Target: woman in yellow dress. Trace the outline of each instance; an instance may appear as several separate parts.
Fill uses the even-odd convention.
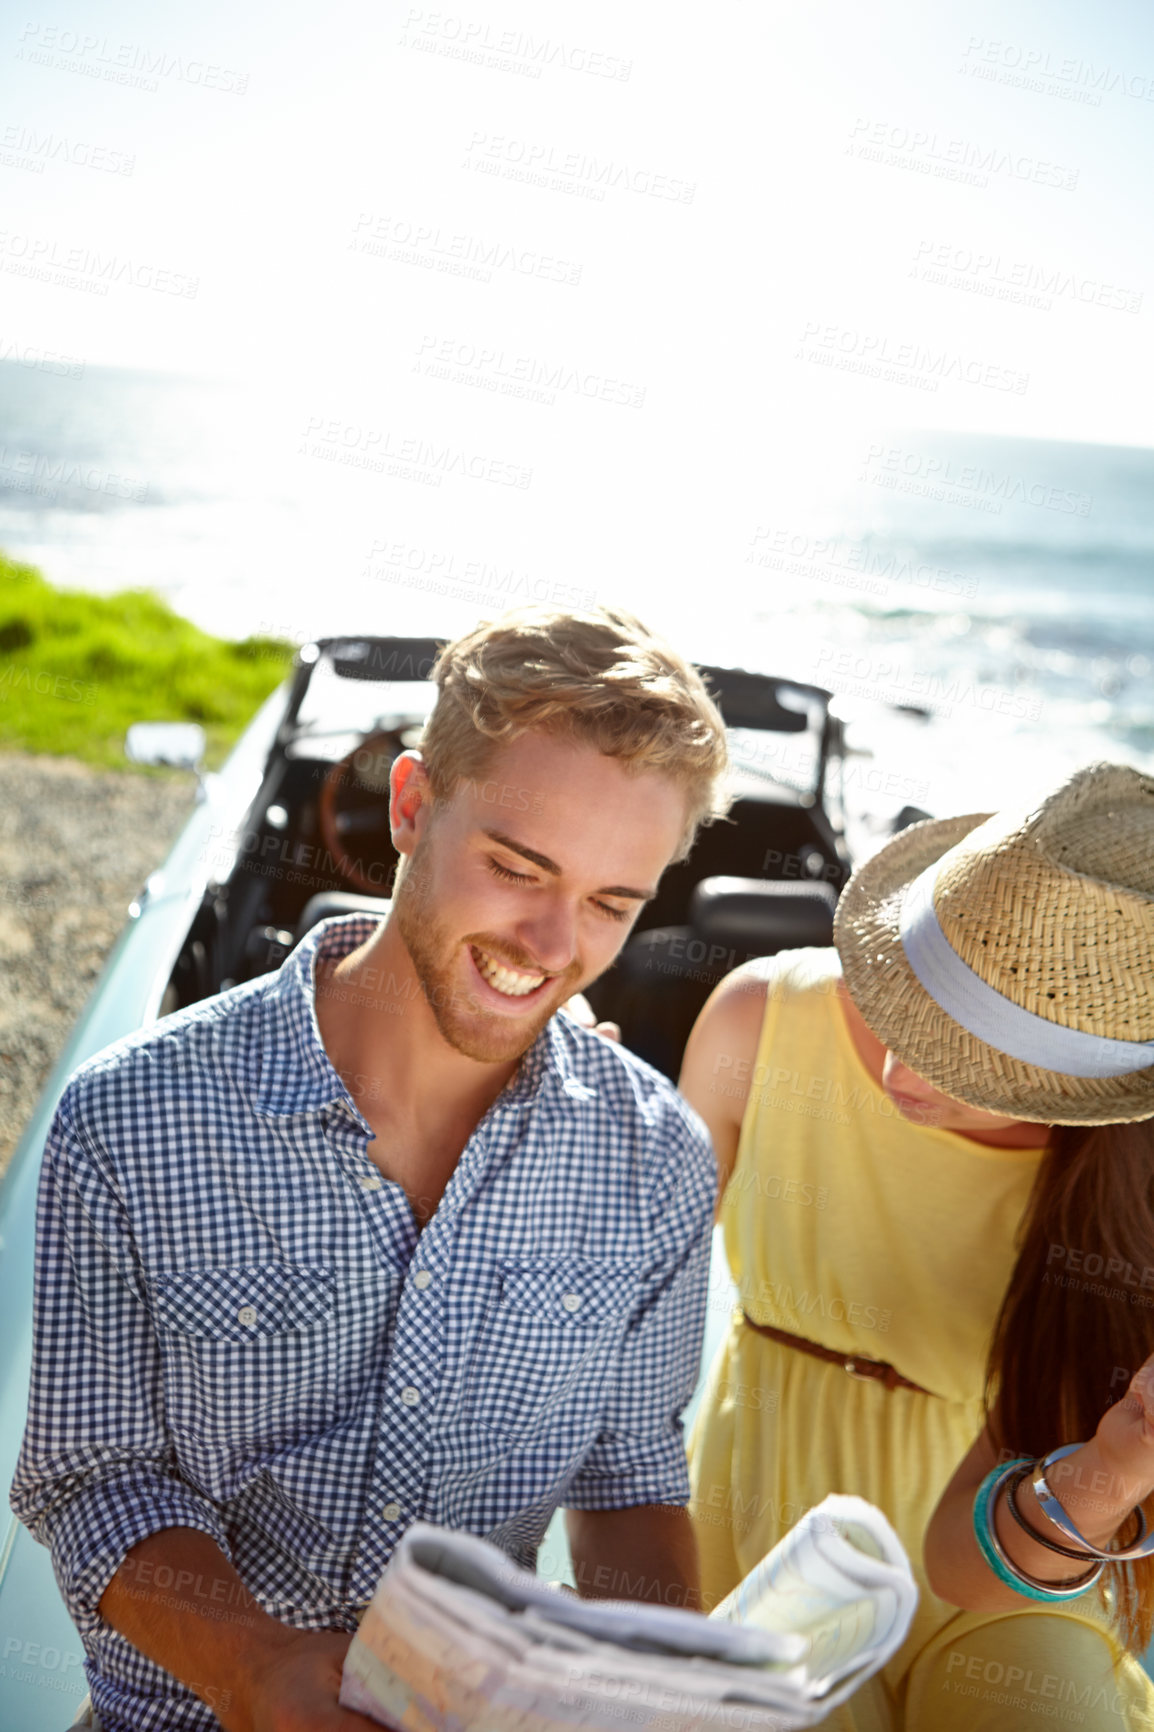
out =
[[[1154,1497],[1154,1165],[1154,780],[1117,765],[1081,771],[1033,812],[926,822],[902,833],[854,875],[838,906],[834,951],[803,951],[745,965],[721,984],[703,1011],[687,1048],[681,1088],[712,1130],[723,1189],[719,1212],[740,1305],[715,1363],[691,1442],[694,1517],[707,1607],[729,1591],[806,1509],[832,1491],[859,1494],[884,1510],[908,1549],[921,1597],[909,1638],[889,1666],[828,1721],[845,1732],[998,1732],[1051,1720],[1096,1732],[1154,1728],[1154,1688],[1137,1661],[1154,1623],[1154,1560],[1098,1563],[1095,1550],[1136,1544],[1132,1509]],[[1046,1465],[1038,1494],[1029,1460],[1066,1445],[1080,1446]]]

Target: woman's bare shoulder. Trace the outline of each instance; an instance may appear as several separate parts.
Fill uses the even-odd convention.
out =
[[[768,1001],[786,1000],[806,991],[837,993],[841,990],[841,972],[836,952],[832,948],[786,951],[770,957],[752,958],[729,973],[712,992],[699,1016],[691,1038],[742,1040],[756,1048]]]
[[[687,1044],[679,1086],[686,1099],[699,1112],[711,1130],[723,1178],[732,1166],[769,999],[785,998],[814,988],[835,991],[840,975],[835,951],[791,951],[768,958],[754,958],[736,968],[716,987],[700,1013]]]

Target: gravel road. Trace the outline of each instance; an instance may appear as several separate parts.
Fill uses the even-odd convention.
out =
[[[64,758],[0,754],[0,1172],[6,1165],[50,1069],[91,990],[105,958],[127,918],[127,908],[148,875],[162,861],[194,805],[195,781],[190,775],[153,776],[127,771],[101,771]]]

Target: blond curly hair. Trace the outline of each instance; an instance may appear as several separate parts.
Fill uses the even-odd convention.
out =
[[[432,675],[439,689],[435,707],[422,735],[420,749],[436,802],[450,800],[463,779],[475,781],[485,776],[495,750],[527,731],[539,729],[562,739],[591,745],[636,772],[659,771],[679,784],[687,796],[687,816],[677,860],[688,855],[699,826],[724,815],[731,801],[722,788],[728,765],[724,724],[697,671],[669,645],[623,609],[599,607],[573,612],[528,607],[481,624],[441,650]]]

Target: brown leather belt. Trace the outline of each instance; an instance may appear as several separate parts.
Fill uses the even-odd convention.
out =
[[[743,1321],[757,1332],[783,1345],[805,1353],[822,1361],[839,1365],[850,1375],[863,1380],[880,1382],[887,1390],[901,1388],[928,1394],[933,1394],[900,1374],[892,1364],[856,1355],[849,1356],[806,1339],[768,1325],[757,1323],[742,1311]]]

